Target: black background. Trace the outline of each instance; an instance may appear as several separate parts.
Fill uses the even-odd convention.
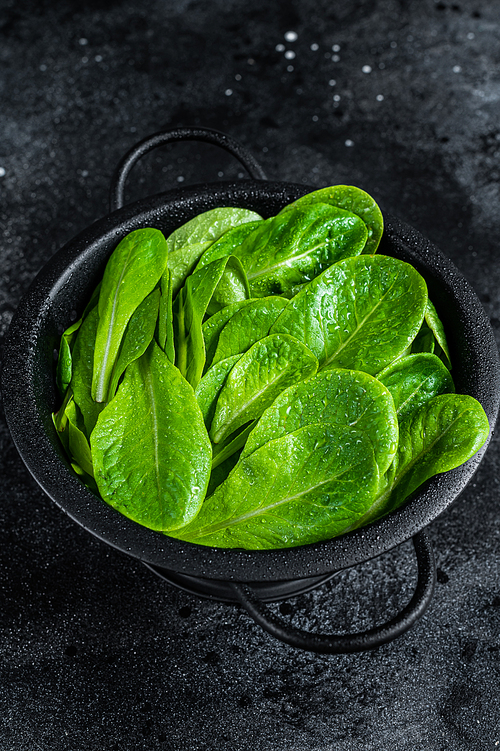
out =
[[[182,0],[25,2],[0,0],[0,344],[18,303],[36,273],[59,247],[108,211],[108,186],[117,161],[136,141],[165,127],[199,125],[223,130],[247,145],[271,178],[314,185],[355,184],[371,193],[383,209],[416,226],[448,255],[474,286],[499,337],[500,20],[497,3],[477,0],[456,3],[400,0],[306,0],[248,3],[243,0]],[[378,650],[352,656],[325,657],[297,651],[270,638],[237,607],[203,600],[167,586],[139,563],[97,541],[65,517],[33,482],[14,448],[3,419],[0,425],[0,748],[4,751],[250,750],[331,751],[459,751],[500,748],[500,534],[498,488],[498,439],[494,438],[477,475],[457,503],[429,527],[438,562],[438,583],[432,606],[410,632]],[[410,597],[416,574],[409,542],[373,562],[345,572],[317,591],[272,607],[300,627],[334,632],[367,628],[392,616]],[[146,156],[134,170],[126,192],[128,201],[184,184],[244,177],[240,165],[213,146],[192,143],[167,146]]]

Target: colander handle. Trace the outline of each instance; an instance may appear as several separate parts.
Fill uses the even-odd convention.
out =
[[[186,141],[200,141],[212,144],[220,147],[234,156],[244,167],[253,179],[266,180],[267,178],[262,168],[252,155],[248,152],[242,144],[227,134],[214,129],[183,127],[159,132],[145,138],[127,152],[118,165],[112,178],[110,189],[110,210],[114,211],[123,207],[124,203],[124,190],[126,181],[132,168],[140,158],[150,151],[158,147],[171,142]]]
[[[391,641],[405,632],[422,616],[432,599],[436,578],[435,561],[431,544],[424,532],[419,532],[413,538],[418,568],[418,582],[412,598],[405,608],[396,616],[386,623],[363,632],[341,635],[316,634],[291,627],[272,613],[258,598],[250,586],[240,583],[230,583],[235,595],[240,603],[262,628],[278,639],[296,648],[323,654],[342,654],[359,652],[375,648]]]

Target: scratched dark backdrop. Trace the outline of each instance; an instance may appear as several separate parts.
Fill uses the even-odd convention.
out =
[[[414,225],[441,247],[474,286],[500,337],[500,194],[500,20],[497,4],[484,0],[449,2],[394,0],[282,0],[273,3],[238,0],[162,0],[98,2],[0,0],[0,343],[33,276],[60,246],[107,211],[109,180],[118,160],[136,141],[165,127],[198,124],[226,131],[246,144],[272,178],[323,186],[339,182],[359,185],[374,195],[383,209]],[[99,542],[70,521],[37,487],[19,458],[2,417],[0,428],[0,747],[5,751],[267,750],[314,751],[467,751],[500,748],[500,533],[498,493],[498,439],[494,439],[477,476],[456,504],[428,530],[437,554],[438,582],[431,608],[409,633],[376,651],[352,656],[324,657],[297,651],[268,637],[237,607],[209,602],[170,588],[137,562]],[[302,628],[339,632],[370,627],[398,611],[410,598],[416,575],[410,543],[374,561],[339,575],[323,588],[273,607]],[[213,146],[180,143],[149,154],[133,172],[126,200],[191,183],[242,176],[241,167]]]

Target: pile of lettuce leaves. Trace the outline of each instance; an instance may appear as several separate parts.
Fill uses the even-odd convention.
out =
[[[460,465],[477,452],[487,439],[490,425],[482,407],[472,396],[455,394],[445,333],[422,276],[406,262],[376,253],[383,231],[383,217],[373,198],[354,186],[333,186],[305,195],[268,220],[245,208],[221,207],[198,215],[166,237],[154,227],[134,230],[117,245],[83,314],[61,337],[56,377],[62,403],[53,420],[74,471],[89,488],[117,510],[141,525],[184,541],[215,547],[255,549],[291,547],[329,539],[368,523],[399,507],[426,479]]]

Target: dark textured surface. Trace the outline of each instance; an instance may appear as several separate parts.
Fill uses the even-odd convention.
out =
[[[0,333],[4,337],[13,313],[34,275],[59,247],[107,211],[107,190],[116,163],[135,141],[166,126],[202,125],[227,131],[253,151],[270,178],[323,186],[340,181],[360,185],[374,195],[383,209],[418,227],[452,259],[476,289],[500,339],[499,179],[500,135],[499,21],[497,4],[485,1],[408,3],[377,0],[263,3],[166,1],[97,3],[4,2],[0,3],[0,210],[1,234]],[[476,477],[456,504],[429,527],[438,560],[438,586],[430,609],[408,634],[376,651],[352,656],[321,657],[294,650],[268,637],[236,607],[208,602],[170,588],[139,563],[97,541],[70,520],[39,490],[23,465],[2,422],[0,513],[0,747],[2,751],[65,750],[247,749],[424,751],[493,749],[500,745],[500,533],[498,493],[498,438],[494,438]],[[395,613],[409,599],[416,573],[410,543],[338,576],[321,589],[272,607],[298,626],[339,632],[369,627]],[[126,192],[130,200],[182,183],[238,178],[241,168],[210,145],[184,144],[149,154],[134,170]],[[294,42],[284,39],[289,30],[299,35]]]

